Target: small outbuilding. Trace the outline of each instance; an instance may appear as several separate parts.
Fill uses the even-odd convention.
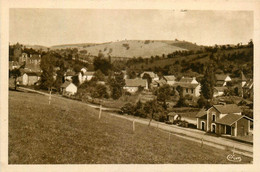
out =
[[[67,81],[65,81],[61,86],[61,90],[62,94],[74,95],[77,91],[77,86],[71,82]]]
[[[171,112],[167,114],[167,121],[171,123],[172,123],[177,120],[181,120],[181,116],[174,112]]]

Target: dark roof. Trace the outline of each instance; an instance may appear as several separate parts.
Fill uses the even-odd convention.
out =
[[[125,81],[126,85],[124,86],[129,87],[138,87],[139,86],[146,87],[146,84],[147,80],[145,79],[125,79]]]
[[[247,118],[249,120],[253,121],[252,119],[243,115],[231,114],[229,114],[217,120],[216,123],[217,123],[230,126],[236,122],[237,121],[243,118]]]
[[[227,104],[223,105],[213,105],[214,109],[215,108],[222,114],[236,113],[240,113],[242,112],[240,108],[235,104]]]
[[[227,87],[214,87],[215,90],[223,92],[223,91],[227,89]]]
[[[83,74],[85,75],[94,75],[95,72],[93,71],[88,71]]]
[[[178,114],[174,112],[170,112],[169,114],[168,112],[168,116],[174,116],[178,115]]]
[[[185,83],[189,83],[192,82],[193,78],[188,77],[185,77],[181,78],[179,82]]]
[[[206,115],[207,115],[207,111],[203,108],[196,114],[196,118],[200,118]]]
[[[71,82],[65,81],[61,86],[61,88],[65,88],[71,84]]]
[[[25,74],[27,74],[29,76],[40,76],[40,74],[35,72],[25,72]]]
[[[176,77],[173,75],[167,75],[163,77],[168,81],[175,81]]]
[[[215,76],[217,81],[224,81],[226,79],[227,75],[221,74],[216,74]]]
[[[76,73],[73,71],[68,71],[67,73],[66,71],[66,76],[74,76]]]
[[[242,81],[246,81],[247,80],[242,71],[241,74],[241,79]]]
[[[220,81],[220,80],[216,82],[216,85],[221,86],[223,86],[225,82],[226,81]]]

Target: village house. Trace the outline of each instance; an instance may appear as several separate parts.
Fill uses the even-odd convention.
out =
[[[227,87],[214,87],[213,92],[213,97],[216,97],[223,96],[225,91],[226,89],[227,91]]]
[[[140,87],[144,89],[148,89],[148,83],[146,79],[141,79],[137,78],[135,79],[125,79],[125,83],[126,83],[124,87],[122,88],[125,90],[131,93],[134,93],[138,91],[139,87]]]
[[[183,90],[182,93],[184,97],[188,95],[194,97],[199,97],[200,95],[200,91],[201,87],[199,83],[197,82],[195,77],[191,78],[187,77],[182,77],[180,81],[179,82],[175,82],[174,86],[176,87],[180,86]]]
[[[163,76],[160,80],[165,80],[166,82],[166,84],[173,86],[175,82],[176,77],[173,75],[167,75]]]
[[[41,61],[41,55],[34,54],[32,55],[31,53],[29,61],[30,64],[39,65]]]
[[[242,111],[241,110],[237,105],[233,104],[225,104],[223,105],[214,105],[206,111],[207,110],[203,109],[196,115],[197,121],[197,128],[205,131],[215,133],[220,135],[239,136],[244,136],[248,135],[251,131],[250,127],[253,121],[254,120],[244,115],[242,115]]]
[[[25,72],[22,76],[22,85],[28,85],[28,86],[36,84],[40,79],[40,75],[39,73],[31,72]]]
[[[152,81],[156,81],[160,79],[159,78],[158,75],[151,71],[145,71],[139,75],[141,76],[139,77],[143,78],[144,74],[147,74],[151,77]]]
[[[76,73],[74,71],[70,70],[69,70],[64,74],[65,76],[65,80],[70,81],[72,81],[72,77],[75,76]]]
[[[67,81],[65,81],[61,86],[61,91],[63,95],[65,94],[70,95],[74,95],[77,91],[77,86],[71,82]]]
[[[228,81],[229,83],[231,80],[230,76],[228,75],[221,74],[217,74],[215,75],[216,81],[216,86],[223,87],[221,86],[226,86]]]

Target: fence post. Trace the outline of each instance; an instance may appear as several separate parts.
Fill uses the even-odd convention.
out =
[[[133,121],[133,132],[135,132],[135,118]]]
[[[49,106],[51,103],[51,92],[50,90],[49,97]]]
[[[102,105],[100,103],[100,105],[99,118],[100,120],[101,116],[102,110]]]

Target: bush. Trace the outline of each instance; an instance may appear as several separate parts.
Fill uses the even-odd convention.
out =
[[[197,102],[199,108],[202,108],[207,106],[208,102],[203,96],[200,96],[200,97]]]
[[[187,101],[184,97],[180,97],[176,105],[174,106],[179,107],[187,107],[188,106],[188,102]]]
[[[125,113],[130,115],[134,115],[135,111],[135,106],[134,105],[130,103],[126,103],[121,109],[122,113],[125,114]]]

